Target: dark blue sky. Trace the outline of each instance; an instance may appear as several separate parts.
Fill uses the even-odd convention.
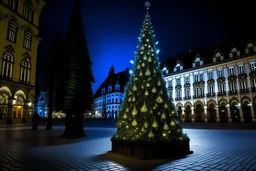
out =
[[[177,1],[163,0],[151,0],[152,8],[151,6],[150,13],[157,40],[159,41],[158,47],[160,51],[159,57],[161,61],[174,56],[178,53],[188,51],[188,49],[196,49],[202,47],[208,47],[217,41],[229,42],[238,38],[254,34],[256,29],[253,25],[255,22],[251,1],[233,2],[227,2],[224,4],[220,1],[207,0],[207,2],[198,0],[181,0]],[[138,38],[144,17],[146,11],[144,5],[145,0],[81,0],[81,6],[85,33],[92,63],[93,74],[95,78],[96,82],[93,86],[94,93],[106,77],[112,64],[113,64],[117,73],[128,67],[132,68],[129,62],[134,56],[134,52],[138,43]],[[42,12],[40,22],[40,35],[43,39],[39,46],[38,72],[42,71],[44,65],[53,39],[59,26],[62,32],[63,37],[65,36],[73,7],[73,0],[54,0],[48,2]]]

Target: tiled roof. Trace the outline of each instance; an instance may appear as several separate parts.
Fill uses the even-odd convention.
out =
[[[197,55],[201,55],[200,56],[204,61],[204,65],[213,63],[213,58],[217,52],[219,52],[224,56],[224,60],[223,61],[230,59],[229,54],[233,48],[234,47],[236,47],[239,52],[240,50],[240,56],[244,55],[245,53],[245,49],[248,43],[250,42],[255,45],[256,45],[256,39],[251,39],[253,40],[245,40],[233,41],[233,43],[229,44],[217,43],[210,47],[209,48],[199,49],[196,51],[192,51],[176,55],[176,56],[177,57],[173,58],[166,59],[164,64],[169,68],[169,73],[173,73],[173,68],[176,66],[178,59],[183,66],[183,70],[189,69],[193,68],[192,65]]]
[[[124,87],[125,89],[126,84],[129,80],[130,76],[129,71],[129,69],[127,69],[123,71],[112,75],[109,75],[100,86],[96,92],[93,98],[95,99],[96,98],[101,96],[102,94],[102,89],[105,88],[106,88],[106,93],[108,89],[109,84],[110,85],[112,86],[112,90],[114,90],[111,92],[116,92],[114,91],[115,85],[117,82],[117,80],[120,85],[120,92],[124,92]]]

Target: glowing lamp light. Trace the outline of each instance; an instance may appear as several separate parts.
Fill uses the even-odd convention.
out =
[[[131,74],[134,72],[131,70],[128,72]]]
[[[158,54],[159,54],[160,50],[159,49],[155,52]]]
[[[31,107],[32,105],[31,101],[30,103],[29,101],[28,106]]]
[[[129,61],[131,62],[129,63],[134,64],[134,61],[132,60]]]
[[[157,45],[159,43],[158,40],[155,44]]]

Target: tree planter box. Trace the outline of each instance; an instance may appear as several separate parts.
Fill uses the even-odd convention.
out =
[[[161,141],[157,142],[137,141],[135,142],[123,141],[111,139],[112,143],[112,152],[120,154],[129,157],[137,158],[143,160],[157,159],[170,158],[175,157],[184,156],[188,154],[192,154],[194,152],[190,151],[189,140],[185,140],[181,141],[176,140],[171,142],[163,142]]]

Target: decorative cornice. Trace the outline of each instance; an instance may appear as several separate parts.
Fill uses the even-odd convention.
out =
[[[22,57],[26,59],[29,59],[30,62],[32,58],[31,57],[27,51],[26,53],[22,54]]]
[[[15,49],[10,45],[6,46],[5,45],[4,49],[9,52],[11,53],[15,53]]]

